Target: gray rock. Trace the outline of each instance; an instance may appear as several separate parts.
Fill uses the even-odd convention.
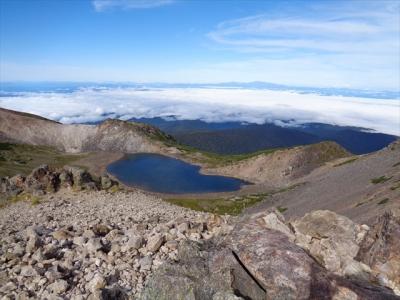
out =
[[[102,275],[98,274],[97,273],[89,283],[88,282],[87,289],[90,290],[92,292],[96,292],[96,291],[101,289],[105,287],[107,284],[106,280],[105,279]]]
[[[368,266],[360,263],[354,260],[359,250],[359,244],[367,232],[363,227],[353,222],[346,217],[338,215],[330,211],[314,211],[292,223],[296,233],[296,244],[307,250],[313,257],[327,269],[339,275],[355,276],[356,274],[368,279]]]
[[[239,297],[230,292],[218,292],[213,295],[212,300],[240,300],[244,298],[240,297]]]
[[[63,293],[67,290],[69,286],[66,280],[59,279],[48,286],[47,289],[52,293],[58,295]]]
[[[85,239],[85,238],[81,236],[77,236],[73,238],[73,243],[78,246],[82,246],[84,245],[86,240]]]
[[[69,172],[65,170],[62,170],[59,176],[60,181],[60,185],[64,187],[72,187],[73,183],[73,177],[72,173]]]
[[[21,276],[27,277],[31,277],[39,275],[38,274],[38,272],[31,266],[23,266],[21,269]]]
[[[100,179],[101,188],[104,189],[108,189],[112,187],[113,186],[113,182],[107,174],[105,174],[101,176]]]
[[[31,236],[28,241],[26,247],[26,251],[27,253],[31,253],[35,252],[40,245],[41,245],[41,241],[39,237],[37,236]]]
[[[145,256],[144,258],[140,259],[139,263],[141,267],[142,270],[150,270],[153,263],[153,260],[151,256]]]
[[[73,186],[78,189],[80,189],[84,188],[85,184],[87,184],[93,182],[93,180],[90,174],[85,170],[81,168],[72,166],[66,166],[65,165],[64,170],[68,172],[72,175],[73,182]]]
[[[151,252],[156,252],[162,245],[164,241],[164,236],[161,234],[157,234],[153,236],[152,236],[148,239],[146,248]]]
[[[95,252],[102,249],[103,247],[102,243],[101,242],[100,238],[90,238],[86,244],[86,249],[91,252]]]
[[[393,213],[386,212],[385,214],[379,217],[360,245],[360,249],[357,255],[356,259],[370,266],[374,274],[382,285],[392,289],[396,294],[400,296],[400,217],[393,215]]]
[[[131,235],[128,241],[125,246],[127,250],[136,249],[136,250],[142,247],[144,243],[144,240],[142,236],[137,235],[133,235],[132,237]]]

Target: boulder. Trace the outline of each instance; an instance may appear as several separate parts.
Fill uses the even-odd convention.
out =
[[[265,227],[263,216],[258,216],[243,223],[237,224],[231,234],[227,237],[226,242],[235,254],[238,260],[255,279],[259,283],[266,294],[266,299],[309,299],[312,295],[312,291],[309,287],[314,286],[316,290],[325,290],[329,289],[329,283],[323,276],[319,276],[321,269],[305,251],[290,241],[286,235],[279,231]]]
[[[59,173],[51,171],[47,165],[41,165],[33,170],[26,178],[24,185],[25,190],[34,194],[42,194],[45,192],[54,192],[58,190],[60,184]]]
[[[39,237],[37,236],[31,236],[28,241],[26,245],[26,252],[28,253],[32,253],[36,251],[41,244],[41,241]]]
[[[97,273],[89,283],[88,282],[87,289],[89,290],[93,292],[94,292],[101,289],[105,287],[107,283],[105,279],[102,275],[98,274]]]
[[[65,240],[70,239],[74,236],[73,235],[70,231],[62,229],[61,229],[52,233],[53,238],[60,241],[61,240]]]
[[[356,259],[370,266],[374,275],[376,276],[381,284],[390,288],[398,295],[400,295],[400,217],[396,217],[391,213],[387,212],[379,218],[367,234],[361,244]]]
[[[163,300],[181,299],[194,300],[198,299],[211,300],[214,294],[221,292],[231,293],[230,283],[232,279],[229,271],[229,267],[221,273],[213,273],[208,266],[212,265],[208,261],[217,249],[207,249],[208,245],[201,245],[194,242],[186,241],[180,244],[178,259],[179,263],[170,263],[161,265],[151,278],[141,295],[141,300],[150,300],[154,299]]]
[[[148,241],[147,242],[147,246],[146,246],[148,251],[152,252],[156,252],[162,245],[164,241],[164,236],[161,234],[156,234],[156,235],[149,237]]]
[[[295,240],[295,236],[293,231],[292,230],[285,222],[284,216],[283,216],[278,210],[274,209],[272,210],[268,210],[252,216],[253,220],[255,218],[259,220],[261,226],[284,233],[288,238],[291,242]]]
[[[324,210],[320,210],[309,213],[292,223],[295,233],[295,243],[304,249],[315,259],[328,270],[336,274],[341,275],[353,276],[368,279],[370,270],[367,265],[354,260],[359,250],[359,245],[368,230],[368,226],[360,226],[344,216],[339,215],[333,212]]]
[[[1,195],[7,198],[15,196],[23,192],[23,187],[20,187],[13,182],[10,178],[6,177],[2,178],[0,178],[0,195]]]
[[[23,189],[25,180],[26,180],[26,177],[23,176],[19,174],[16,175],[10,178],[10,180],[9,180],[11,184],[19,188]]]
[[[142,294],[142,299],[199,299],[203,300],[228,299],[252,299],[256,300],[273,299],[279,300],[296,299],[352,299],[356,300],[399,299],[391,290],[363,280],[348,278],[334,274],[322,266],[302,248],[290,240],[291,229],[288,236],[283,217],[266,212],[253,216],[242,218],[228,235],[200,243],[192,241],[185,241],[180,243],[176,262],[165,263],[158,268],[148,282]]]
[[[95,252],[102,249],[103,247],[102,243],[101,242],[100,238],[90,238],[86,244],[86,249],[90,252]]]
[[[138,235],[132,235],[131,237],[130,235],[128,242],[124,246],[123,250],[128,251],[134,249],[136,250],[142,247],[144,243],[144,240],[142,236]],[[150,245],[150,246],[154,247],[151,245]],[[158,245],[153,245],[156,246]]]
[[[48,286],[47,289],[52,293],[56,295],[58,295],[64,293],[68,288],[68,283],[64,280],[60,279],[58,280],[57,280]]]
[[[102,224],[95,224],[92,229],[95,235],[98,236],[104,237],[105,236],[110,232],[110,228],[106,225]]]
[[[105,174],[100,177],[100,184],[102,189],[107,189],[111,188],[114,184],[114,183],[111,179],[107,174]]]
[[[60,173],[59,177],[60,181],[60,185],[65,188],[72,187],[73,183],[73,178],[72,173],[69,172],[65,170],[62,170]]]
[[[86,183],[87,184],[93,182],[93,180],[91,176],[87,171],[82,168],[71,166],[66,166],[65,165],[64,170],[68,172],[72,175],[73,186],[77,189],[83,189]]]

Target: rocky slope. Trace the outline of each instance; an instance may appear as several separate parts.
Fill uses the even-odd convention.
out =
[[[316,211],[301,218],[292,223],[286,223],[278,212],[265,212],[237,221],[229,234],[203,243],[195,242],[183,242],[178,249],[178,261],[166,263],[158,269],[150,279],[140,299],[210,299],[215,300],[266,299],[347,299],[351,300],[380,299],[400,299],[398,240],[400,232],[400,219],[388,214],[379,219],[372,229],[365,225],[359,225],[346,218],[327,211]],[[373,254],[373,259],[368,259],[369,254]]]
[[[296,180],[291,184],[298,184],[295,189],[290,189],[285,192],[272,195],[264,201],[248,210],[249,214],[264,210],[269,207],[284,207],[286,217],[299,217],[312,210],[319,209],[328,209],[347,216],[356,221],[370,224],[376,216],[382,214],[387,210],[400,210],[400,140],[377,152],[361,156],[355,156],[334,161],[314,170],[309,174]]]
[[[203,213],[194,212],[183,208],[170,205],[157,198],[138,192],[75,192],[65,189],[55,194],[49,194],[41,198],[40,203],[33,205],[28,201],[20,201],[7,206],[0,210],[0,295],[2,299],[131,299],[141,291],[149,275],[164,261],[173,261],[177,259],[177,247],[182,240],[206,240],[222,231],[226,220]]]
[[[344,157],[351,155],[340,146],[333,142],[323,142],[316,144],[296,147],[288,149],[278,150],[271,153],[263,154],[218,168],[204,170],[208,173],[218,174],[228,176],[238,177],[256,183],[271,187],[283,186],[294,181],[296,179],[302,177],[329,161]]]
[[[238,218],[218,216],[194,211],[171,205],[156,197],[141,192],[81,191],[66,186],[55,193],[49,192],[34,202],[23,200],[7,205],[0,210],[0,295],[5,299],[197,299],[205,300],[278,299],[400,299],[400,260],[398,253],[400,234],[400,218],[388,213],[379,218],[372,227],[356,224],[347,218],[328,211],[316,211],[287,223],[279,212],[270,210]]]
[[[0,136],[3,140],[35,145],[42,145],[53,146],[62,151],[75,153],[80,152],[96,151],[135,152],[157,152],[164,146],[159,140],[167,140],[171,138],[154,127],[148,125],[116,120],[108,120],[97,126],[91,125],[68,125],[62,124],[33,115],[8,110],[0,108]]]

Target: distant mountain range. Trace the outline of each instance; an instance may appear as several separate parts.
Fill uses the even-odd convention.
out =
[[[223,154],[237,154],[248,153],[269,148],[289,147],[293,146],[311,144],[327,140],[336,142],[354,154],[364,154],[379,150],[397,139],[396,136],[368,131],[367,129],[318,123],[309,123],[294,127],[283,127],[270,123],[260,125],[235,122],[209,123],[199,120],[177,120],[172,117],[166,119],[158,117],[154,118],[136,118],[129,120],[150,124],[175,137],[177,141],[183,144],[197,148],[201,150]]]

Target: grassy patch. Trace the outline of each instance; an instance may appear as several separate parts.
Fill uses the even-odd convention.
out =
[[[32,205],[36,205],[40,203],[41,201],[40,197],[35,196],[29,193],[24,192],[14,196],[13,196],[7,199],[7,202],[15,203],[16,202],[23,201],[27,201],[31,202]]]
[[[371,179],[371,183],[376,184],[383,183],[391,179],[392,177],[391,177],[382,176],[378,177]]]
[[[89,154],[66,154],[59,151],[54,148],[46,146],[39,146],[16,144],[0,143],[0,177],[13,176],[17,174],[28,175],[32,169],[42,164],[48,164],[56,167],[60,167],[86,157]]]
[[[40,204],[40,202],[41,202],[39,197],[37,197],[33,196],[31,199],[31,204],[34,206]]]
[[[387,204],[385,203],[389,202],[389,198],[385,198],[381,200],[376,204],[380,205]]]
[[[253,194],[242,196],[238,196],[227,198],[202,199],[192,198],[176,198],[166,199],[167,202],[177,205],[192,209],[192,210],[203,211],[222,215],[226,214],[233,215],[237,215],[241,213],[244,209],[253,205],[259,202],[268,197],[269,193],[261,193],[257,194]]]
[[[225,155],[202,151],[192,147],[180,144],[175,142],[176,143],[164,143],[168,146],[178,148],[183,154],[183,155],[192,160],[199,163],[204,164],[211,168],[224,166],[244,160],[261,155],[267,155],[273,153],[278,150],[288,150],[296,147],[278,148],[266,149],[250,153],[230,155]],[[320,143],[304,146],[307,147],[307,152],[316,157],[316,163],[324,163],[333,159],[350,155],[343,148],[332,142],[322,142]]]
[[[288,208],[286,207],[278,206],[277,209],[280,213],[285,213],[283,212],[287,211]]]
[[[334,165],[334,167],[338,167],[344,165],[349,164],[357,160],[359,158],[355,157],[357,158],[352,158],[342,162]]]
[[[264,154],[265,155],[270,154],[274,152],[284,148],[279,148],[269,149],[243,154],[225,155],[209,152],[202,151],[192,147],[180,144],[168,145],[173,146],[182,151],[184,155],[193,160],[203,164],[207,164],[210,168],[228,165],[237,162],[254,157],[260,155]]]
[[[209,212],[222,215],[224,214],[237,215],[241,213],[244,209],[250,207],[274,194],[285,192],[293,189],[306,183],[301,183],[294,185],[290,186],[274,191],[267,193],[259,193],[223,198],[202,199],[196,198],[168,198],[164,200],[167,202],[194,210],[198,211],[202,211]],[[280,212],[284,212],[288,209],[282,206]]]
[[[123,189],[117,184],[115,185],[114,185],[107,190],[107,192],[111,193],[115,193],[120,191]]]

